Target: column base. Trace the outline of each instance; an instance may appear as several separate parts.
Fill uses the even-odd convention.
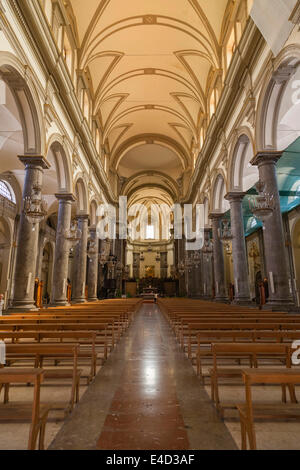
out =
[[[201,298],[202,300],[207,301],[213,301],[213,296],[211,295],[206,294],[208,295],[203,295]]]
[[[232,301],[232,305],[244,306],[246,307],[253,308],[257,308],[257,304],[253,302],[249,299],[235,299]]]
[[[215,297],[213,300],[214,302],[227,304],[230,303],[229,299],[226,297]]]
[[[78,298],[80,299],[72,299],[71,304],[72,305],[78,304],[82,304],[87,303],[87,301],[84,297],[84,299],[82,298]]]
[[[88,298],[88,302],[97,302],[99,300],[96,296],[95,298]]]
[[[289,312],[293,312],[300,313],[300,308],[296,306],[293,302],[282,300],[284,301],[273,301],[269,302],[262,307],[262,310],[264,310],[276,312],[282,312],[280,311]]]
[[[8,314],[12,313],[29,312],[35,312],[39,310],[39,309],[36,305],[32,303],[22,302],[17,302],[13,304],[12,307],[8,308],[7,311]]]
[[[48,309],[46,308],[61,307],[69,307],[71,304],[67,301],[54,301],[49,304],[49,305],[44,308]]]

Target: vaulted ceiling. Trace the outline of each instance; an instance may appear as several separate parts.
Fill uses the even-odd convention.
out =
[[[200,128],[207,112],[208,91],[213,74],[219,74],[222,68],[222,53],[221,44],[226,23],[234,6],[240,0],[66,0],[66,4],[73,26],[76,31],[79,52],[78,67],[88,79],[93,103],[93,115],[99,117],[102,129],[103,142],[109,149],[111,165],[121,177],[132,179],[135,174],[140,176],[144,170],[146,175],[151,171],[159,186],[164,186],[169,178],[176,182],[185,171],[192,168],[193,153],[199,149]]]

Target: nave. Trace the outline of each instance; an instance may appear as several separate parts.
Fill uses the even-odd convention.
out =
[[[49,448],[59,450],[63,449],[140,450],[179,450],[198,449],[217,450],[236,449],[235,444],[225,426],[218,418],[205,391],[200,385],[189,363],[178,349],[173,334],[157,306],[150,304],[144,304],[127,334],[100,373],[68,421],[63,427]]]
[[[160,299],[157,305],[136,300],[98,302],[88,306],[81,306],[81,319],[73,313],[80,308],[76,305],[68,309],[56,309],[49,327],[49,313],[40,312],[39,320],[29,319],[18,320],[18,315],[3,318],[0,330],[6,330],[10,324],[20,331],[0,333],[1,339],[5,337],[10,368],[0,369],[0,375],[10,370],[21,373],[34,361],[35,354],[45,354],[42,365],[44,372],[49,371],[49,366],[56,357],[56,382],[52,384],[46,380],[41,385],[41,406],[49,405],[50,409],[46,424],[44,448],[51,450],[237,450],[242,448],[240,417],[237,407],[245,403],[245,385],[241,379],[243,373],[263,375],[261,383],[252,387],[254,409],[267,409],[270,416],[261,422],[254,417],[253,424],[257,450],[299,450],[299,406],[297,400],[300,379],[299,368],[290,364],[291,346],[299,331],[299,315],[260,311],[243,307],[186,299]],[[76,332],[67,330],[68,318],[71,322],[70,329],[75,329],[75,317],[79,323],[77,327],[78,366],[81,374],[78,401],[68,408],[63,418],[57,402],[69,399],[71,384],[59,379],[59,373],[72,365],[71,356],[62,358],[60,348],[74,347]],[[30,424],[5,423],[0,422],[0,449],[10,449],[13,441],[14,449],[26,449]],[[31,405],[33,387],[12,383],[9,392],[9,403],[13,404],[17,400]],[[92,327],[97,341],[97,357],[95,370],[90,370],[90,356],[87,352],[87,344],[82,344],[82,336],[91,334]],[[114,319],[114,328],[106,326],[104,349],[102,323],[110,314]],[[292,377],[296,386],[282,387],[283,375]],[[31,340],[34,321],[39,339]],[[0,404],[2,414],[10,404]],[[10,344],[13,337],[18,344]],[[216,393],[211,393],[213,383]]]

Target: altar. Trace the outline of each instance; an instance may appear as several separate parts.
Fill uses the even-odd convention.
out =
[[[141,297],[142,297],[144,301],[153,301],[155,300],[155,296],[158,295],[158,290],[159,289],[150,287],[148,288],[144,288],[142,292]]]

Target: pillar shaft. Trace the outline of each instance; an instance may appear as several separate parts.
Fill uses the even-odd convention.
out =
[[[242,202],[246,193],[236,192],[226,194],[225,198],[230,202],[231,220],[231,228],[233,237],[232,244],[235,291],[235,303],[247,303],[251,302],[250,293],[248,271],[244,227],[242,207]]]
[[[20,220],[17,247],[14,281],[14,290],[12,306],[13,309],[34,310],[36,309],[34,298],[34,289],[36,269],[39,234],[39,224],[33,225],[27,221],[26,216],[22,210]],[[49,163],[41,156],[20,156],[19,158],[25,166],[25,177],[23,193],[23,198],[32,196],[32,191],[35,185],[41,187],[43,182],[43,171],[50,168]]]
[[[51,303],[55,305],[62,306],[68,305],[67,294],[67,284],[68,272],[69,256],[70,244],[65,235],[66,231],[70,229],[72,204],[75,200],[74,196],[71,194],[55,194],[59,202],[58,217],[55,251],[52,287]]]
[[[214,267],[215,291],[215,300],[221,302],[227,301],[227,298],[225,288],[225,273],[224,254],[223,245],[219,237],[220,225],[223,215],[219,214],[211,214],[210,217],[212,219],[213,239],[213,245]]]
[[[259,154],[253,159],[251,163],[258,166],[260,179],[265,185],[265,192],[274,196],[274,211],[272,216],[265,220],[263,233],[266,268],[269,282],[269,297],[268,304],[275,305],[292,304],[292,296],[290,290],[290,275],[287,264],[287,256],[285,246],[285,242],[279,194],[276,171],[276,165],[282,154],[278,152],[265,152]]]
[[[96,249],[94,253],[89,253],[88,274],[88,301],[96,301],[97,299],[98,272],[99,252],[98,240],[97,236],[96,227],[93,227],[89,230],[91,242],[96,245]]]
[[[87,261],[87,253],[88,231],[88,215],[81,215],[77,217],[78,221],[78,228],[82,233],[81,239],[77,245],[75,251],[73,271],[73,279],[72,300],[76,303],[83,303],[86,301],[85,292],[86,281]]]
[[[178,263],[185,263],[185,241],[183,237],[182,239],[178,240]],[[186,272],[184,273],[179,275],[179,296],[183,297],[187,295],[186,282]]]
[[[202,252],[202,264],[203,268],[202,283],[203,299],[212,299],[213,295],[212,289],[214,280],[213,265],[213,256],[212,252]],[[205,243],[208,245],[210,241],[211,229],[207,228],[203,230],[204,232]]]

